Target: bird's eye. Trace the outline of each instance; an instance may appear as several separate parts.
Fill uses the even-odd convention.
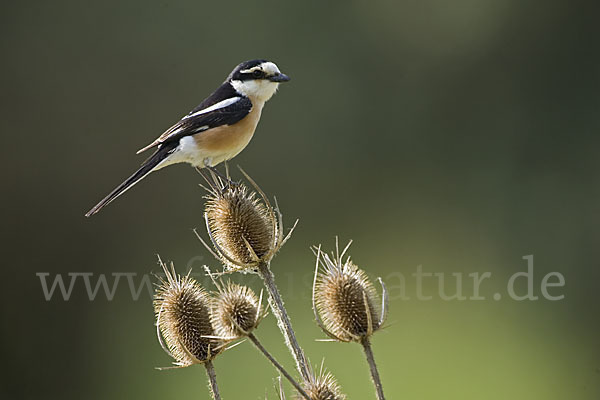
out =
[[[261,70],[254,70],[253,72],[253,76],[256,78],[262,77],[263,73]]]

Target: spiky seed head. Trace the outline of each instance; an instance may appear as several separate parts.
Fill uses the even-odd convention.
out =
[[[377,294],[366,273],[355,265],[348,257],[344,263],[341,256],[331,256],[324,254],[321,260],[322,270],[317,272],[313,295],[316,309],[324,325],[325,330],[338,340],[347,342],[360,340],[368,337],[380,327],[380,321]]]
[[[223,348],[223,343],[219,340],[207,336],[216,336],[211,320],[212,299],[206,291],[188,274],[184,276],[176,274],[172,263],[170,271],[163,263],[162,265],[167,278],[160,280],[160,285],[154,296],[154,306],[157,322],[159,340],[165,351],[175,359],[174,364],[178,366],[186,366],[205,362],[214,358]]]
[[[219,190],[212,191],[207,197],[206,212],[208,228],[219,253],[221,253],[224,264],[234,269],[242,269],[246,267],[255,266],[260,261],[270,261],[276,246],[275,236],[277,223],[274,212],[260,200],[254,191],[250,191],[244,184],[238,184]]]
[[[346,396],[341,393],[341,390],[337,382],[331,373],[322,371],[318,376],[311,376],[308,381],[303,384],[303,388],[312,400],[345,400]],[[303,397],[297,395],[296,399],[303,399]]]
[[[219,336],[233,339],[248,335],[257,327],[260,321],[262,312],[259,308],[260,306],[258,298],[250,288],[230,282],[228,282],[219,292],[215,300],[213,314],[213,324]]]

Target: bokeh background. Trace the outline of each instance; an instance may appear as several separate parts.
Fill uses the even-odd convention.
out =
[[[163,372],[153,369],[171,363],[156,341],[151,300],[146,291],[134,302],[124,277],[110,302],[101,294],[91,302],[80,277],[68,302],[58,295],[46,302],[37,273],[62,274],[85,271],[93,274],[137,273],[136,286],[143,275],[159,271],[156,254],[173,261],[180,271],[216,264],[190,230],[202,226],[202,194],[199,176],[188,166],[174,166],[151,176],[91,220],[82,215],[145,159],[133,154],[209,94],[240,60],[270,58],[293,78],[267,105],[257,132],[249,147],[235,159],[280,203],[288,226],[300,217],[297,231],[272,264],[302,345],[316,366],[323,359],[351,399],[375,398],[358,345],[315,342],[323,336],[314,324],[310,306],[310,282],[315,261],[308,246],[319,243],[332,250],[336,234],[342,243],[354,238],[351,257],[373,277],[387,277],[392,297],[389,327],[374,337],[374,347],[388,399],[600,399],[600,362],[598,310],[600,195],[600,59],[597,3],[585,1],[462,0],[310,2],[88,1],[3,1],[0,19],[1,66],[2,206],[1,398],[10,399],[120,399],[209,398],[202,367]],[[215,360],[222,392],[225,399],[272,399],[275,372],[247,342]],[[462,273],[491,272],[493,277],[481,286],[485,301],[445,301],[437,296],[436,280],[424,285],[431,301],[417,301],[412,275],[420,264],[425,272]],[[527,268],[522,256],[535,256],[534,290],[539,297],[542,277],[553,270],[564,274],[566,285],[550,292],[565,295],[562,301],[513,301],[505,295],[508,277]],[[272,317],[265,319],[257,334],[286,366],[292,365]],[[407,301],[401,299],[398,274],[406,276]],[[261,288],[256,278],[236,275],[233,279]],[[468,294],[473,285],[466,281],[462,287]]]

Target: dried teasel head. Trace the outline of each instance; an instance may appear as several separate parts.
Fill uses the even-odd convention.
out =
[[[326,334],[335,340],[347,342],[354,341],[359,342],[369,337],[382,326],[386,318],[387,310],[387,292],[381,278],[379,281],[383,289],[383,301],[379,307],[377,293],[364,271],[360,269],[347,257],[344,262],[343,258],[351,242],[346,247],[340,255],[336,237],[336,253],[330,255],[322,253],[319,247],[314,249],[317,257],[315,276],[313,286],[313,308],[317,323]]]
[[[189,274],[182,276],[176,274],[172,263],[170,269],[160,261],[166,276],[165,279],[160,279],[160,285],[154,296],[154,307],[157,320],[157,334],[159,341],[165,352],[175,359],[174,365],[178,367],[184,367],[205,362],[211,360],[223,350],[223,342],[215,337],[215,332],[211,319],[212,299],[209,295]]]
[[[261,298],[258,298],[250,288],[230,282],[223,285],[219,285],[215,282],[218,289],[218,294],[215,300],[212,314],[213,322],[217,335],[225,339],[233,340],[248,335],[257,327],[264,315],[262,308]]]
[[[214,255],[230,270],[253,270],[261,263],[269,263],[275,254],[288,239],[292,231],[284,238],[282,234],[283,230],[282,216],[278,209],[272,207],[265,194],[248,175],[242,172],[255,190],[249,189],[245,184],[228,182],[210,171],[208,176],[203,174],[209,186],[205,211],[205,220],[209,236],[215,249]]]
[[[316,376],[312,374],[309,378],[303,385],[306,392],[312,400],[345,400],[346,396],[342,392],[337,382],[332,374],[323,370],[321,366],[321,372]],[[297,395],[296,399],[304,399],[298,395]]]

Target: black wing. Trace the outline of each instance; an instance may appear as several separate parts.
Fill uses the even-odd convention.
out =
[[[167,142],[178,141],[183,137],[199,133],[206,130],[220,126],[235,124],[248,115],[252,108],[252,103],[249,98],[241,96],[236,96],[222,101],[225,102],[231,101],[231,103],[205,112],[204,111],[220,103],[214,104],[212,106],[203,108],[197,107],[166,131],[158,138],[154,142],[138,151],[138,154],[150,148]]]

